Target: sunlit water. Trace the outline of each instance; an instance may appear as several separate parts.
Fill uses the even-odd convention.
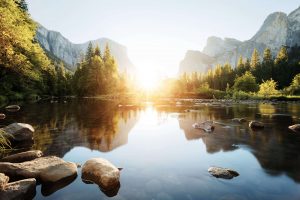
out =
[[[68,161],[84,164],[86,160],[96,157],[106,158],[118,167],[124,168],[121,172],[121,186],[116,196],[109,197],[101,191],[97,185],[82,183],[80,167],[77,179],[56,187],[49,189],[38,186],[35,199],[120,199],[124,200],[145,199],[181,200],[218,199],[222,200],[233,199],[300,199],[300,134],[294,133],[286,129],[289,125],[300,122],[300,105],[294,103],[273,105],[269,104],[239,104],[228,106],[195,105],[191,107],[176,105],[173,101],[163,105],[148,104],[142,107],[119,107],[113,103],[94,100],[76,100],[66,103],[61,102],[50,104],[49,102],[23,105],[19,112],[7,113],[7,118],[1,121],[1,125],[6,125],[13,122],[22,122],[32,124],[36,130],[34,137],[35,141],[33,149],[40,149],[47,155],[56,155]],[[206,170],[211,166],[216,166],[232,168],[239,172],[240,176],[230,180],[223,180],[212,177]],[[231,118],[244,117],[248,120],[256,119],[265,123],[267,127],[261,131],[254,132],[249,129],[247,122],[240,124],[232,122]],[[192,123],[213,120],[223,124],[215,124],[216,128],[213,133],[206,133],[192,128]],[[188,109],[196,109],[189,112],[184,111]]]

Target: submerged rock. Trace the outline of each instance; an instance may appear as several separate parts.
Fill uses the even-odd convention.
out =
[[[243,123],[247,121],[245,118],[235,118],[231,120],[234,122]]]
[[[0,113],[0,119],[5,119],[6,117],[7,116],[3,113]]]
[[[5,107],[6,110],[14,112],[15,111],[19,111],[20,110],[20,106],[16,105],[10,105]]]
[[[230,179],[234,178],[235,177],[239,176],[239,173],[234,170],[226,168],[216,167],[210,167],[208,170],[209,173],[213,176],[217,178]]]
[[[59,190],[67,186],[73,182],[77,177],[78,176],[71,176],[58,181],[54,183],[46,183],[42,184],[41,188],[41,192],[43,196],[49,196]]]
[[[6,133],[6,137],[12,142],[16,142],[31,141],[33,140],[33,135],[34,129],[31,125],[22,123],[13,123],[1,129],[2,130]]]
[[[36,193],[36,179],[32,178],[30,179],[26,179],[10,183],[7,184],[4,190],[0,190],[0,199],[7,200],[18,200],[29,199],[33,199]]]
[[[4,190],[9,181],[9,177],[2,173],[0,173],[0,190]]]
[[[5,157],[1,159],[1,162],[5,162],[18,163],[22,162],[29,161],[33,160],[42,156],[44,154],[41,151],[37,150],[31,150],[33,151],[28,151],[15,154]]]
[[[65,161],[60,158],[53,156],[43,157],[35,159],[31,161],[27,161],[22,163],[18,163],[0,162],[0,171],[11,177],[34,178],[39,180],[44,183],[52,182],[53,183],[68,177],[77,176],[77,167],[75,163]]]
[[[215,127],[211,124],[213,124],[213,122],[206,121],[208,122],[196,123],[192,125],[193,127],[193,128],[197,129],[201,129],[205,131],[206,132],[211,132],[213,131]]]
[[[249,127],[253,129],[263,129],[264,128],[264,124],[261,122],[256,121],[252,121],[249,123]]]
[[[288,127],[288,128],[293,131],[296,132],[300,132],[300,124],[296,124],[294,125]]]
[[[120,172],[118,168],[113,165],[113,164],[106,160],[101,158],[95,158],[88,160],[82,167],[82,180],[85,181],[89,181],[94,183],[100,186],[100,188],[104,191],[113,191],[120,187],[120,183],[119,180],[120,176]]]

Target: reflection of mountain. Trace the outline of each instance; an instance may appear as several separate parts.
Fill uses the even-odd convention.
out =
[[[232,151],[236,149],[241,145],[245,145],[252,150],[250,151],[256,158],[267,173],[273,175],[277,175],[285,173],[296,181],[300,183],[300,174],[299,170],[300,164],[300,139],[297,135],[289,133],[287,128],[289,124],[295,123],[293,118],[288,115],[267,115],[271,113],[271,114],[290,111],[290,106],[277,108],[271,105],[266,105],[262,104],[256,108],[248,108],[244,105],[239,106],[230,109],[226,108],[220,108],[206,107],[197,112],[186,113],[184,118],[183,116],[178,120],[180,128],[184,130],[185,135],[188,140],[201,139],[205,145],[208,153],[215,153],[221,151]],[[246,111],[247,116],[242,116],[252,120],[256,117],[265,122],[267,127],[263,130],[258,132],[254,132],[249,129],[247,123],[241,124],[234,124],[230,119],[237,117],[242,117],[234,109]],[[214,132],[210,134],[206,134],[200,130],[196,130],[192,128],[192,124],[196,122],[206,121],[207,120],[213,120],[225,123],[231,127],[226,127],[217,124]],[[257,113],[265,113],[266,115],[255,115]]]
[[[127,143],[128,139],[128,135],[130,131],[134,126],[138,119],[137,111],[131,110],[119,110],[114,103],[95,100],[80,100],[79,102],[75,101],[66,104],[60,103],[50,104],[48,103],[28,105],[22,109],[19,113],[15,113],[13,119],[20,122],[25,122],[34,125],[36,130],[34,136],[35,144],[34,148],[42,150],[45,155],[56,155],[62,157],[75,146],[79,146],[86,147],[92,150],[97,150],[103,152],[108,152]],[[8,124],[12,122],[5,122]]]

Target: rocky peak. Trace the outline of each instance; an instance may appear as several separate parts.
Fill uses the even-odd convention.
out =
[[[204,47],[203,52],[208,55],[212,57],[215,57],[227,51],[231,51],[237,47],[241,42],[238,40],[231,38],[225,38],[224,40],[218,37],[212,36],[207,39],[207,45]]]
[[[288,32],[288,19],[286,14],[281,12],[276,12],[274,13],[273,13],[268,16],[259,30],[252,38],[251,41],[258,43],[264,44],[273,50],[276,50],[283,45],[286,45],[286,41]]]
[[[300,45],[300,6],[299,8],[290,13],[288,16],[289,27],[288,32],[287,45],[289,46]]]
[[[55,57],[63,61],[67,64],[70,65],[70,69],[74,71],[77,63],[80,59],[81,55],[86,52],[89,42],[92,42],[94,46],[99,45],[102,51],[104,51],[105,45],[108,44],[110,48],[112,54],[116,60],[120,72],[126,72],[130,74],[134,74],[136,69],[128,57],[127,51],[126,47],[114,41],[107,38],[102,38],[95,40],[89,41],[85,43],[81,44],[75,44],[71,42],[60,33],[56,31],[47,30],[46,28],[41,25],[40,24],[37,30],[36,37],[38,41],[42,48]]]

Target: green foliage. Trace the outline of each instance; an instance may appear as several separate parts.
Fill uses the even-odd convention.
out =
[[[73,80],[74,92],[79,96],[95,96],[104,94],[115,93],[118,91],[121,86],[119,86],[120,77],[119,76],[117,67],[115,61],[110,52],[108,45],[106,45],[103,57],[101,54],[99,46],[94,50],[93,46],[90,42],[86,53],[85,58],[79,65],[74,75]],[[124,84],[125,78],[123,77],[122,83]]]
[[[30,18],[28,14],[24,10],[26,5],[26,1],[0,0],[0,76],[0,88],[1,94],[16,99],[22,98],[23,94],[35,91],[39,93],[47,93],[49,90],[45,77],[55,77],[55,70],[49,59],[48,59],[43,50],[34,40],[36,29],[36,25]]]
[[[236,78],[234,82],[234,86],[233,86],[235,91],[253,92],[256,92],[258,89],[258,84],[256,82],[255,77],[250,73],[252,72],[247,71],[243,76]]]
[[[19,8],[25,12],[28,12],[28,7],[26,1],[27,0],[15,0],[15,2],[18,6]]]
[[[296,75],[293,79],[291,83],[291,84],[288,89],[290,94],[295,95],[300,95],[300,73]]]
[[[242,91],[234,91],[232,97],[233,99],[240,100],[244,100],[251,99],[252,95],[252,94]]]
[[[259,89],[259,90],[258,94],[263,95],[265,97],[273,95],[278,95],[279,93],[279,91],[275,88],[277,87],[277,83],[274,80],[270,79],[271,80],[264,81],[264,82],[260,84]]]
[[[212,99],[221,99],[225,98],[226,94],[226,92],[218,90],[211,89],[211,88],[202,87],[200,88],[196,91],[197,97],[197,98]]]
[[[258,49],[254,49],[252,54],[251,61],[250,65],[252,70],[256,69],[260,64],[260,60],[258,51],[256,50]]]

